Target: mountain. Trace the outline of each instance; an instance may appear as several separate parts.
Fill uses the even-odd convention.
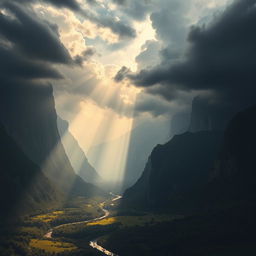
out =
[[[223,134],[220,132],[214,132],[205,131],[194,133],[187,132],[183,134],[174,136],[169,142],[163,145],[157,145],[152,152],[142,175],[135,185],[130,188],[124,193],[123,200],[123,206],[132,206],[146,208],[170,208],[174,206],[174,204],[182,202],[182,198],[191,191],[200,189],[202,187],[208,182],[209,173],[218,154],[222,139]]]
[[[15,215],[19,215],[21,213],[30,213],[37,210],[49,207],[53,204],[57,205],[58,194],[47,177],[41,172],[40,168],[27,157],[13,140],[6,132],[2,126],[0,126],[0,167],[1,175],[0,198],[1,211],[0,212],[1,220],[6,217],[11,216],[15,213]]]
[[[99,184],[103,182],[102,178],[100,177],[96,171],[90,164],[79,144],[72,134],[71,134],[69,130],[69,126],[68,122],[62,119],[58,116],[57,121],[58,128],[61,138],[62,143],[64,147],[66,153],[76,174],[80,176],[84,181],[94,184]]]
[[[228,106],[224,107],[223,105],[214,104],[214,102],[211,102],[209,98],[197,96],[193,99],[192,104],[192,109],[190,122],[189,127],[189,131],[192,132],[216,130],[219,131],[224,131],[228,122],[232,117],[235,113],[235,111],[229,107]]]
[[[203,208],[218,208],[235,204],[252,204],[256,198],[256,164],[255,160],[256,130],[256,105],[238,113],[228,123],[224,133],[215,131],[207,131],[191,133],[189,132],[175,136],[166,144],[155,147],[149,158],[148,162],[142,175],[135,185],[130,188],[124,193],[123,202],[124,207],[132,207],[146,209],[157,209],[166,208],[178,209],[182,207],[189,209],[194,207]]]
[[[45,175],[59,191],[67,195],[82,195],[89,196],[93,193],[101,192],[92,185],[84,182],[80,177],[75,174],[61,142],[57,126],[57,117],[54,100],[52,86],[50,85],[20,84],[10,83],[1,85],[0,104],[0,120],[7,132],[14,140],[26,155],[35,163],[39,166]]]
[[[229,123],[225,132],[223,145],[220,156],[217,160],[213,169],[210,175],[211,186],[207,187],[211,196],[215,201],[222,200],[256,200],[256,172],[255,174],[256,166],[255,156],[256,134],[256,105],[238,113],[234,117]]]
[[[199,256],[212,255],[255,255],[256,251],[255,240],[256,216],[256,163],[255,158],[256,132],[256,105],[238,113],[228,123],[224,134],[211,131],[187,133],[174,137],[169,143],[155,148],[152,153],[142,176],[136,184],[125,192],[123,199],[123,205],[122,214],[127,213],[131,208],[144,211],[138,213],[142,219],[149,209],[165,215],[171,212],[172,220],[163,222],[155,223],[153,219],[145,225],[140,225],[135,227],[123,228],[119,231],[111,233],[103,246],[122,255],[195,255]],[[132,211],[134,215],[138,212]]]

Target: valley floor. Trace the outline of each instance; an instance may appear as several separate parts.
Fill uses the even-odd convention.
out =
[[[114,256],[142,255],[149,256],[163,256],[167,255],[176,256],[222,256],[255,255],[256,251],[254,231],[256,227],[255,215],[256,209],[249,204],[245,204],[241,207],[236,206],[218,209],[214,212],[191,215],[179,215],[129,211],[118,212],[120,196],[111,196],[107,198],[95,198],[89,200],[85,198],[75,198],[61,209],[28,217],[21,222],[17,223],[15,229],[8,228],[1,233],[1,239],[0,256],[7,256],[85,256],[109,255]]]

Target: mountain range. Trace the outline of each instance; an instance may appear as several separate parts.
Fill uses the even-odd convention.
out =
[[[255,131],[256,127],[256,107],[254,106],[236,114],[231,120],[224,131],[212,131],[188,132],[175,136],[166,144],[156,146],[150,156],[142,175],[135,185],[128,189],[124,192],[123,206],[143,209],[165,209],[184,211],[191,210],[197,208],[202,210],[202,207],[213,207],[225,202],[250,200],[255,197],[255,170],[254,149],[256,141]]]

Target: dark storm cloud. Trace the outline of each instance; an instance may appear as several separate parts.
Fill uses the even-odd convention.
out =
[[[95,49],[91,48],[86,49],[85,51],[83,51],[81,55],[78,55],[74,57],[74,62],[79,65],[82,66],[84,62],[91,58],[96,53]]]
[[[127,24],[124,24],[122,21],[114,19],[111,15],[106,14],[100,15],[96,15],[91,12],[90,12],[87,10],[83,11],[81,11],[82,15],[87,19],[94,23],[99,27],[105,28],[109,28],[114,34],[118,35],[120,39],[131,38],[135,38],[136,36],[136,31],[134,28]]]
[[[11,2],[15,2],[23,4],[35,2],[42,2],[49,3],[57,7],[62,8],[66,8],[70,9],[74,11],[78,11],[80,10],[80,6],[76,0],[14,0]],[[0,0],[0,3],[6,3],[11,1],[4,0]]]
[[[121,38],[119,39],[131,38],[135,38],[136,36],[136,30],[130,26],[123,23],[119,21],[116,21],[110,18],[105,18],[101,19],[98,19],[98,23],[100,26],[110,28],[111,31],[116,34]]]
[[[132,38],[136,37],[136,33],[135,29],[128,25],[120,21],[115,20],[112,16],[107,16],[100,14],[102,15],[96,15],[88,10],[84,10],[75,0],[45,0],[43,1],[51,3],[54,5],[58,7],[63,7],[68,8],[79,13],[87,19],[96,24],[97,26],[105,28],[109,28],[113,33],[119,35],[120,39],[127,38]],[[97,6],[98,2],[94,0],[87,0],[87,2],[91,5]]]
[[[226,10],[221,17],[216,20],[209,26],[193,27],[190,32],[188,39],[190,43],[190,48],[184,61],[177,63],[173,63],[169,67],[164,65],[160,65],[151,70],[143,70],[138,74],[128,76],[133,80],[136,85],[144,87],[150,87],[159,84],[171,91],[184,90],[209,90],[214,91],[224,99],[229,100],[234,104],[238,101],[251,101],[255,100],[255,94],[256,74],[255,70],[256,64],[256,35],[255,31],[256,23],[256,0],[243,0],[236,1],[230,6]]]
[[[119,35],[120,39],[127,38],[132,38],[136,37],[136,33],[135,29],[130,26],[131,25],[126,24],[122,21],[117,20],[112,17],[112,15],[105,15],[106,12],[107,14],[107,10],[104,10],[100,12],[100,16],[94,13],[87,9],[86,10],[81,7],[76,1],[72,0],[65,2],[67,1],[55,0],[48,0],[46,1],[50,2],[56,6],[59,5],[62,7],[66,7],[73,10],[78,12],[79,13],[85,18],[96,24],[97,26],[105,28],[109,28],[113,33]],[[92,6],[98,7],[102,8],[96,0],[87,0],[86,2]]]
[[[0,77],[5,80],[12,79],[16,80],[19,79],[24,79],[47,78],[52,78],[57,79],[62,78],[61,74],[56,70],[42,63],[38,62],[31,61],[18,54],[17,52],[8,50],[1,46],[0,47]]]
[[[44,78],[59,79],[63,77],[58,70],[51,65],[58,63],[71,65],[73,62],[68,52],[59,40],[56,26],[39,20],[37,16],[30,10],[27,10],[16,4],[5,3],[0,6],[8,13],[0,13],[0,76],[3,81],[14,81],[17,83],[25,82],[23,80],[40,79]]]
[[[136,37],[136,33],[135,29],[121,21],[119,21],[115,20],[112,16],[106,16],[103,11],[100,16],[95,14],[89,10],[84,10],[76,1],[72,0],[67,1],[59,0],[43,0],[50,3],[58,7],[63,7],[68,8],[79,13],[85,18],[96,24],[97,26],[105,28],[109,28],[113,33],[118,35],[121,39],[126,38],[132,38]],[[87,2],[91,5],[97,6],[98,2],[94,0],[87,0]]]
[[[57,63],[67,63],[71,62],[71,57],[66,49],[60,41],[58,36],[56,27],[50,26],[46,23],[41,22],[35,17],[28,13],[17,5],[8,3],[3,6],[16,18],[8,17],[8,15],[0,14],[0,35],[1,35],[14,44],[14,48],[19,51],[31,58],[54,62]]]
[[[73,11],[94,23],[99,27],[105,28],[109,28],[114,34],[118,35],[120,39],[135,38],[136,36],[136,30],[125,22],[123,21],[117,20],[110,14],[111,15],[106,15],[104,14],[108,12],[105,9],[98,14],[94,12],[92,12],[88,9],[83,9],[77,1],[73,0],[25,0],[17,1],[19,0],[14,0],[13,2],[25,4],[26,3],[34,3],[36,2],[47,3],[59,8],[65,8],[69,9]],[[98,6],[99,6],[97,2],[98,1],[91,0],[86,1],[91,5]],[[0,0],[0,4],[3,3],[7,4],[10,2],[5,0]]]
[[[116,82],[120,82],[125,79],[128,74],[130,73],[130,69],[126,68],[128,67],[123,66],[117,73],[114,78],[114,79]]]
[[[74,0],[43,0],[46,2],[52,3],[54,5],[58,7],[63,7],[71,9],[75,11],[76,11],[80,10],[80,6],[78,2]]]
[[[182,47],[186,38],[188,26],[188,20],[184,17],[187,15],[190,8],[191,1],[189,0],[184,1],[176,0],[160,0],[159,4],[162,8],[156,8],[156,10],[153,10],[150,16],[150,19],[152,23],[152,27],[156,30],[157,37],[164,41],[166,44],[170,44],[173,50],[174,47],[180,48],[180,43]]]

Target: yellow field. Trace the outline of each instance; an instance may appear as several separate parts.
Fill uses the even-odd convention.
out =
[[[31,218],[32,220],[45,222],[49,222],[55,219],[59,216],[65,213],[63,212],[65,211],[54,211],[54,212],[42,215],[38,215],[36,216]]]
[[[87,226],[98,225],[109,225],[115,223],[119,223],[124,227],[137,226],[135,225],[141,226],[147,224],[154,224],[160,222],[166,221],[170,221],[178,217],[174,217],[166,215],[147,215],[143,216],[123,216],[111,217],[107,218],[97,221],[91,222],[86,224]]]
[[[69,251],[77,249],[77,248],[74,244],[70,243],[60,242],[45,240],[31,239],[30,242],[30,247],[31,247],[47,251],[48,252],[61,253],[59,252]]]

